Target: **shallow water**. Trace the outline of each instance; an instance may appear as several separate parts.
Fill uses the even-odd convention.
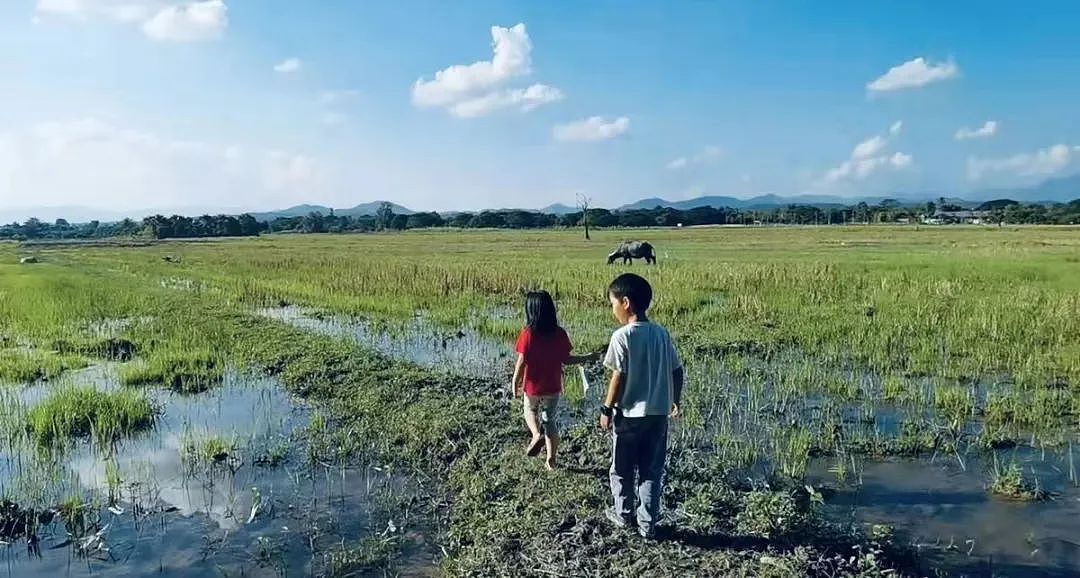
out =
[[[780,356],[768,361],[751,358],[745,362],[750,371],[734,372],[712,358],[690,359],[688,386],[706,392],[699,428],[687,437],[691,443],[710,444],[715,437],[743,440],[760,450],[750,474],[763,475],[779,467],[786,437],[794,432],[808,433],[812,448],[824,444],[823,435],[840,435],[839,448],[856,456],[811,458],[807,483],[837,490],[826,494],[826,511],[831,518],[864,526],[884,524],[894,527],[900,540],[916,544],[924,557],[936,567],[966,576],[1080,576],[1080,449],[1074,428],[1049,426],[1041,435],[1014,431],[1010,448],[988,449],[979,440],[984,427],[977,413],[960,425],[959,434],[947,433],[946,420],[933,409],[933,389],[939,382],[928,377],[905,380],[906,393],[923,396],[927,403],[900,405],[884,402],[879,377],[851,370],[835,371],[812,363],[801,356]],[[917,423],[957,444],[958,452],[916,457],[871,457],[861,452],[878,449],[893,453],[907,423]],[[1024,479],[1051,493],[1051,500],[1033,503],[1012,502],[990,494],[994,472],[1014,463],[1022,466]],[[826,389],[836,376],[857,388],[857,394],[839,400]],[[967,385],[979,407],[986,398],[987,385]],[[1046,450],[1035,447],[1043,439],[1054,439],[1058,433],[1062,443]],[[847,477],[838,482],[838,461]]]
[[[346,338],[390,357],[408,361],[427,368],[472,377],[490,377],[509,373],[512,361],[512,346],[483,336],[472,330],[449,331],[440,329],[420,317],[399,325],[378,325],[364,320],[340,317],[315,317],[312,312],[298,307],[287,307],[258,310],[259,315],[288,323],[299,328],[334,337]]]
[[[925,557],[959,574],[978,576],[1055,577],[1080,575],[1080,492],[1054,462],[1040,459],[1031,454],[1017,457],[1025,466],[1025,474],[1038,476],[1040,486],[1055,493],[1052,500],[1030,503],[1009,501],[992,495],[988,490],[994,465],[970,458],[963,468],[956,459],[940,458],[934,461],[902,459],[868,462],[859,465],[860,484],[842,488],[827,500],[827,510],[832,517],[861,524],[888,524],[918,547]],[[815,478],[829,484],[826,462],[821,462]]]
[[[222,387],[191,397],[155,390],[151,397],[164,410],[153,429],[120,442],[112,455],[82,442],[60,455],[40,455],[30,442],[8,444],[0,454],[0,483],[4,496],[25,508],[45,512],[75,495],[84,505],[85,519],[55,520],[38,528],[36,549],[23,535],[0,549],[0,571],[13,576],[42,576],[103,574],[111,576],[164,575],[309,575],[319,573],[327,553],[384,530],[387,522],[375,506],[378,497],[405,490],[406,481],[371,468],[312,465],[296,432],[310,421],[309,410],[293,401],[274,380],[229,373]],[[64,382],[93,385],[103,389],[120,387],[111,366],[96,366],[48,384],[0,390],[7,415],[34,405]],[[196,466],[182,458],[184,440],[219,436],[234,441],[236,449],[226,460]],[[110,461],[118,470],[121,483],[110,492],[108,473]],[[272,452],[284,459],[275,467],[255,463]],[[100,535],[102,544],[81,552],[79,545]],[[399,532],[408,525],[401,519],[395,525]],[[120,495],[110,508],[109,493]],[[426,566],[422,558],[415,559],[418,567]]]

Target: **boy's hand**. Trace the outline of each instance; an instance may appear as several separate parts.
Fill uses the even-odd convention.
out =
[[[674,403],[670,414],[670,418],[676,418],[680,417],[681,414],[679,405],[675,404]]]
[[[605,405],[601,407],[599,425],[601,430],[606,431],[610,430],[613,422],[613,418],[615,414],[615,409],[611,406]]]

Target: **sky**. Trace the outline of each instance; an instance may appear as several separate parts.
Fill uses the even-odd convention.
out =
[[[344,208],[375,200],[391,200],[416,210],[466,210],[572,204],[583,194],[596,206],[617,206],[649,196],[681,200],[703,195],[822,194],[852,197],[931,192],[949,196],[986,188],[1023,186],[1080,171],[1080,4],[1072,0],[1029,2],[736,1],[639,3],[613,0],[484,1],[340,0],[4,0],[0,5],[0,208],[81,206],[113,211],[159,208],[267,210],[306,202]]]

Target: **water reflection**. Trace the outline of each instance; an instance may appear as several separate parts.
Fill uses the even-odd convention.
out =
[[[307,458],[303,439],[294,434],[309,422],[309,410],[289,397],[275,380],[228,373],[221,388],[187,397],[164,390],[147,391],[163,411],[153,429],[121,441],[112,452],[81,443],[61,453],[43,452],[24,436],[9,435],[0,453],[0,488],[4,496],[24,508],[46,513],[64,503],[80,504],[80,535],[71,535],[74,524],[52,515],[54,521],[36,528],[37,543],[28,544],[24,536],[0,548],[0,562],[10,576],[84,575],[105,572],[110,576],[173,575],[260,575],[311,574],[322,564],[325,554],[372,534],[372,524],[384,524],[375,513],[376,497],[408,491],[406,481],[371,468],[312,464]],[[59,386],[91,384],[105,390],[121,387],[113,364],[70,373],[53,383],[0,390],[0,404],[9,434],[22,415]],[[235,446],[229,459],[196,464],[184,458],[185,446],[210,438],[220,438]],[[269,451],[283,460],[275,468],[255,463]],[[81,547],[90,540],[101,541],[92,548]]]
[[[359,319],[315,316],[313,312],[297,307],[289,307],[262,309],[257,312],[262,316],[285,322],[302,329],[334,337],[346,338],[385,355],[437,370],[472,377],[489,377],[506,373],[513,349],[503,342],[485,337],[473,330],[465,329],[454,331],[441,330],[421,317],[396,325],[381,325]]]

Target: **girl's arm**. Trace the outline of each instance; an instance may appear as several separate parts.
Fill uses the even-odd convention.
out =
[[[591,363],[599,359],[601,355],[599,352],[585,355],[572,355],[567,358],[566,364],[570,365]]]
[[[517,396],[521,390],[522,384],[524,377],[524,367],[525,369],[524,354],[519,353],[516,360],[513,375],[511,387],[511,392],[513,396]]]
[[[592,363],[601,359],[606,351],[606,348],[589,354],[581,355],[569,355],[565,364],[583,364]]]

